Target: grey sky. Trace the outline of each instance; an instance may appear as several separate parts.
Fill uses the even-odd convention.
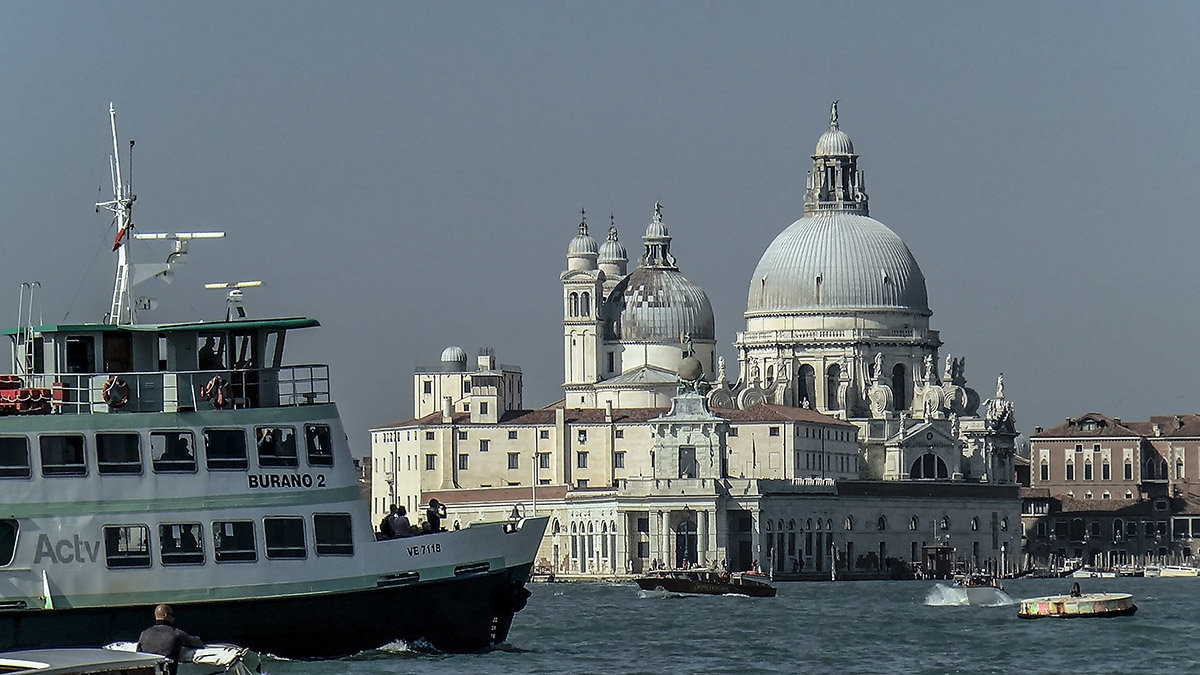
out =
[[[1200,409],[1196,254],[1200,241],[1194,219],[1200,125],[1197,121],[1200,6],[1194,3],[394,3],[36,3],[5,4],[0,29],[3,153],[0,176],[8,232],[0,278],[15,320],[19,282],[39,279],[46,322],[99,320],[111,294],[111,229],[91,204],[109,194],[107,102],[115,101],[123,147],[134,137],[135,224],[144,231],[226,229],[225,242],[199,242],[174,285],[138,289],[172,304],[144,321],[223,315],[223,299],[203,282],[264,279],[248,293],[251,314],[315,316],[325,327],[294,336],[293,358],[331,363],[334,389],[356,454],[367,453],[367,427],[410,416],[412,367],[436,362],[445,345],[494,346],[501,361],[523,367],[527,407],[559,399],[562,376],[559,273],[582,207],[599,239],[611,214],[633,256],[658,199],[682,270],[712,298],[721,353],[731,362],[750,276],[767,243],[801,214],[805,174],[832,99],[840,99],[840,122],[860,154],[873,215],[905,239],[925,274],[943,353],[966,357],[968,381],[986,398],[1002,370],[1023,431],[1092,409],[1128,419]]]

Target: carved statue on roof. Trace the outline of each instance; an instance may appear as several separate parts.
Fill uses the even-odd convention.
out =
[[[1004,399],[1004,377],[1003,373],[1000,373],[997,379],[996,392],[996,399]]]
[[[923,375],[925,383],[928,385],[934,384],[935,373],[934,370],[934,360],[932,354],[926,354],[924,358],[924,364]]]
[[[876,382],[882,382],[884,378],[883,373],[883,356],[881,352],[877,352],[874,359],[874,373]]]
[[[833,100],[831,107],[830,116],[830,120],[831,126],[838,126],[838,100]]]

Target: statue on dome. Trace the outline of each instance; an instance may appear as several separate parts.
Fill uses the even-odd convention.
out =
[[[831,122],[831,126],[838,126],[838,100],[835,100],[832,102],[830,116]]]
[[[884,377],[883,372],[883,356],[881,352],[877,352],[874,361],[874,374],[876,382],[883,382]]]
[[[1004,399],[1004,377],[1003,373],[1000,373],[997,379],[996,392],[996,399]]]

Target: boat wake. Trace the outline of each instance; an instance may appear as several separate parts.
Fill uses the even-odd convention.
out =
[[[669,598],[676,599],[697,597],[695,594],[676,593],[660,589],[650,590],[639,589],[638,593],[638,597],[642,599],[660,599]]]
[[[953,587],[938,583],[927,593],[924,603],[927,606],[973,606],[996,607],[1016,604],[1018,601],[1002,590],[988,587],[980,587],[972,588],[969,596],[967,589]]]

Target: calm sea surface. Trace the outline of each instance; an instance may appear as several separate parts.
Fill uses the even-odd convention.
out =
[[[517,615],[509,640],[510,648],[476,655],[434,655],[417,653],[398,646],[336,661],[310,662],[266,661],[265,670],[273,675],[296,673],[343,673],[354,675],[385,673],[772,673],[822,672],[921,673],[1131,673],[1200,672],[1200,651],[1194,631],[1200,624],[1200,579],[1079,579],[1083,592],[1117,591],[1132,593],[1139,608],[1136,616],[1110,619],[1018,620],[1015,605],[961,606],[950,604],[959,599],[934,582],[780,583],[777,598],[643,596],[633,584],[530,584],[533,594],[526,609]],[[997,595],[996,603],[1069,591],[1072,579],[1021,579],[1006,582],[1007,595]]]

